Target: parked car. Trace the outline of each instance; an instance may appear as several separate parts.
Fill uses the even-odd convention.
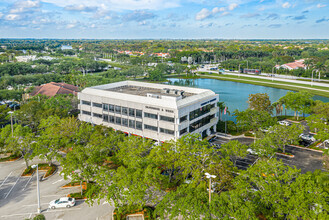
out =
[[[280,125],[289,126],[291,125],[291,123],[285,120],[281,120],[283,121],[278,121],[278,122]]]
[[[308,134],[300,134],[299,137],[305,141],[309,141],[314,142],[315,140],[315,139],[312,135]]]
[[[74,206],[75,204],[75,199],[73,198],[67,197],[64,197],[60,198],[56,200],[51,201],[49,204],[49,208],[53,209],[58,208],[65,208],[63,207],[69,208]]]

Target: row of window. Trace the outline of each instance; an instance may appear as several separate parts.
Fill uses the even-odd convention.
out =
[[[201,127],[202,127],[207,124],[211,122],[209,121],[216,116],[214,115],[210,115],[208,116],[203,118],[191,124],[190,123],[189,130],[191,132],[192,132],[196,130]]]
[[[144,125],[144,129],[158,132],[158,127],[153,126],[145,124]],[[172,130],[161,128],[160,127],[160,132],[163,133],[171,135],[174,135],[174,131]]]
[[[108,111],[114,113],[140,118],[142,118],[142,110],[134,109],[126,107],[116,106],[118,105],[106,104],[102,104],[93,102],[92,105],[94,107],[103,108],[104,111]],[[161,120],[174,123],[175,121],[176,120],[172,117],[169,117],[160,115],[160,120]],[[157,114],[147,113],[145,111],[144,116],[144,117],[158,120],[158,116]],[[91,102],[82,100],[82,104],[88,105],[91,105]],[[185,120],[187,120],[187,115],[186,118]]]
[[[142,130],[142,122],[137,121],[129,119],[118,117],[117,117],[110,115],[105,115],[104,113],[103,117],[103,121],[114,124],[121,125],[126,127],[133,128],[138,130]]]
[[[195,110],[189,113],[189,120],[192,120],[201,116],[205,114],[209,113],[212,108],[215,107],[215,104],[209,104],[205,106]]]

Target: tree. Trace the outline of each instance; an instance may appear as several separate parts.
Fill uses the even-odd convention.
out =
[[[248,100],[249,107],[251,110],[264,111],[269,112],[267,113],[272,114],[273,108],[273,107],[271,104],[271,102],[267,93],[259,93],[255,94],[250,94]]]
[[[285,147],[286,145],[297,144],[299,140],[299,136],[303,131],[303,126],[298,124],[295,124],[290,126],[276,125],[270,128],[266,135],[269,141],[270,139],[271,144],[274,148],[278,148],[282,150],[284,154],[285,152]]]
[[[227,157],[232,161],[234,166],[236,166],[237,159],[245,157],[248,153],[247,151],[248,147],[247,145],[242,144],[238,141],[237,140],[233,140],[221,145],[220,152],[221,152],[223,157]]]
[[[271,116],[268,112],[264,111],[260,111],[248,109],[244,111],[237,111],[239,110],[234,111],[234,115],[236,116],[237,124],[238,126],[242,128],[242,130],[251,130],[255,132],[256,132],[261,128],[268,128],[268,127],[273,125],[276,123],[276,119],[272,117]]]
[[[160,81],[164,79],[164,75],[163,74],[159,69],[155,69],[155,70],[150,71],[149,75],[149,79],[152,81]]]
[[[313,95],[312,95],[308,92],[303,90],[301,91],[296,93],[294,92],[288,92],[285,96],[281,97],[279,101],[283,103],[288,109],[294,110],[295,114],[294,114],[296,119],[298,120],[298,116],[299,116],[298,112],[306,113],[310,113],[311,112],[311,108],[313,104],[313,98],[312,100]]]
[[[10,116],[8,113],[10,110],[10,108],[7,108],[6,105],[0,105],[0,126],[2,126],[6,124],[7,124],[8,120],[9,120]]]
[[[7,152],[11,152],[14,154],[18,154],[23,156],[25,163],[25,164],[28,169],[29,165],[29,160],[33,159],[33,149],[35,144],[36,144],[34,132],[33,134],[32,131],[29,127],[24,127],[20,125],[15,124],[14,126],[13,133],[13,137],[11,134],[11,125],[8,125],[1,130],[1,141],[4,147],[4,148]]]

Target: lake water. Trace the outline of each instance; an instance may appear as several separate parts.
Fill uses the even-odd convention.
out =
[[[271,87],[261,86],[236,82],[219,80],[215,79],[207,79],[201,78],[199,79],[194,79],[189,81],[194,81],[189,86],[212,90],[217,94],[219,94],[219,100],[225,102],[226,105],[231,113],[237,109],[240,111],[246,110],[248,107],[247,101],[250,94],[261,93],[267,93],[272,103],[276,101],[286,94],[289,90],[273,88]],[[314,96],[313,100],[320,100],[324,102],[329,102],[329,98],[320,96]],[[170,78],[169,80],[173,82],[181,80],[182,79]],[[226,116],[228,120],[234,120],[234,117],[230,116]],[[287,110],[287,114],[293,115],[293,112]]]

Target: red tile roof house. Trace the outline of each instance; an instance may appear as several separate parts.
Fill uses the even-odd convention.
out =
[[[290,70],[293,70],[301,68],[306,69],[306,65],[304,63],[304,59],[300,59],[302,60],[297,60],[294,62],[289,63],[281,65],[282,66],[277,65],[275,66],[277,69],[282,68]]]
[[[22,98],[24,99],[28,99],[31,96],[40,95],[38,94],[45,95],[51,97],[53,97],[58,94],[70,94],[77,95],[78,91],[79,93],[79,88],[73,85],[68,84],[64,83],[59,83],[52,82],[39,86],[35,87],[35,88],[30,94],[26,94],[26,96]]]

